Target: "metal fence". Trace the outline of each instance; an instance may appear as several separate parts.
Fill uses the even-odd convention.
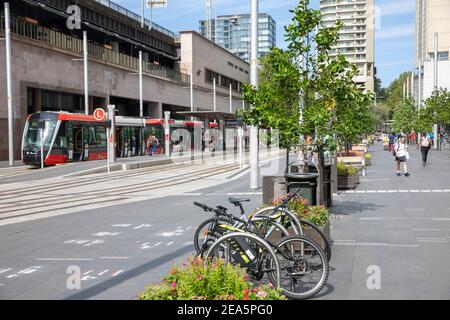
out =
[[[22,19],[11,16],[11,32],[20,36],[47,44],[52,47],[80,55],[83,55],[83,40],[48,28],[33,24],[27,23]],[[139,69],[139,59],[132,56],[117,52],[93,43],[88,43],[88,56],[97,60],[138,71]],[[144,61],[143,68],[143,72],[156,76],[175,81],[184,85],[190,83],[189,75],[181,73],[165,67],[150,63]],[[5,19],[3,14],[0,18],[0,31],[4,31]]]
[[[108,0],[94,0],[97,2],[112,9],[129,17],[139,22],[141,22],[142,17],[139,15],[115,3]],[[156,30],[170,36],[174,38],[176,35],[175,33],[161,26],[146,19],[144,20],[144,24],[148,27],[150,27],[150,25]]]

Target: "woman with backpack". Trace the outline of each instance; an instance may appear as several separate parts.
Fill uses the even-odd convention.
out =
[[[405,175],[407,178],[410,174],[408,173],[407,162],[408,158],[409,160],[408,146],[406,140],[406,136],[402,135],[399,140],[394,146],[393,152],[397,163],[397,176],[401,176],[400,169],[400,163],[404,163],[403,164]]]
[[[421,147],[421,152],[422,156],[423,166],[426,166],[427,161],[428,153],[431,147],[432,143],[430,138],[429,135],[424,134],[421,139],[420,145]]]

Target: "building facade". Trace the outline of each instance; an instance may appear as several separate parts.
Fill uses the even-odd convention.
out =
[[[163,119],[165,111],[170,111],[173,119],[184,119],[176,111],[191,111],[191,105],[189,64],[194,65],[197,71],[193,73],[193,94],[194,110],[213,110],[212,84],[207,81],[206,72],[214,70],[217,83],[216,100],[217,111],[227,112],[234,111],[242,106],[241,83],[249,83],[249,64],[193,31],[176,34],[155,24],[149,29],[149,20],[142,29],[139,16],[109,1],[78,0],[77,4],[81,9],[81,29],[68,29],[66,10],[73,2],[66,0],[18,0],[9,2],[11,14],[12,80],[14,124],[14,154],[16,159],[20,159],[20,148],[23,128],[28,115],[40,111],[84,112],[83,31],[88,31],[88,61],[89,113],[96,108],[106,108],[110,104],[115,105],[119,115],[139,117],[139,51],[143,51],[143,87],[144,117]],[[8,113],[6,108],[0,108],[0,160],[6,160],[8,155]],[[6,79],[6,62],[0,64],[0,101],[7,106]],[[5,35],[4,1],[0,1],[0,39]],[[6,53],[4,40],[0,44],[0,59],[5,61]],[[228,62],[238,66],[237,70],[229,66]],[[185,51],[195,46],[195,50]]]
[[[450,62],[449,58],[450,50],[450,1],[446,0],[416,0],[416,18],[415,37],[416,39],[415,64],[417,72],[415,76],[416,84],[414,87],[414,95],[416,99],[426,100],[432,93],[435,87],[434,78],[435,33],[438,35],[438,48],[437,52],[438,70],[438,82],[437,86],[450,89]],[[417,80],[420,80],[421,89],[419,94],[419,84]]]
[[[359,74],[355,77],[354,81],[369,91],[374,91],[375,78],[374,53],[375,8],[374,5],[374,0],[320,0],[320,8],[325,26],[333,26],[339,21],[343,23],[343,28],[340,30],[338,43],[333,49],[334,54],[340,53],[345,56],[348,60],[357,66]]]
[[[219,16],[215,19],[211,20],[212,32],[212,40],[219,45],[228,50],[242,59],[248,62],[250,61],[251,51],[251,16],[248,14],[241,14],[239,15],[229,15]],[[259,16],[259,37],[258,54],[260,58],[267,54],[271,48],[276,46],[276,21],[269,15],[262,12]],[[207,36],[206,20],[200,20],[200,32],[203,36]]]

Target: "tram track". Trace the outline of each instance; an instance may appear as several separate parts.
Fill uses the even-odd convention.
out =
[[[110,205],[120,204],[121,201],[130,200],[134,195],[130,195],[125,192],[114,193],[101,191],[102,199],[101,201],[89,201],[91,200],[98,199],[100,194],[96,193],[93,195],[83,199],[66,201],[69,199],[55,203],[47,204],[40,206],[36,206],[31,204],[26,207],[17,208],[11,215],[5,216],[9,209],[5,210],[0,210],[0,221],[34,215],[47,213],[51,210],[65,210],[75,208],[81,209],[81,208],[98,204],[115,203]],[[196,180],[213,176],[230,171],[230,165],[225,168],[210,170],[205,171],[203,174],[194,173],[189,175],[189,179],[182,182],[184,184],[192,182]],[[146,186],[146,191],[150,186],[154,189],[159,189],[181,184],[180,182],[170,181],[172,182],[159,183],[158,185]],[[50,207],[50,209],[35,211],[27,213],[19,213],[34,208],[38,209],[43,207]],[[145,198],[150,196],[140,195],[136,197]],[[238,165],[231,165],[237,167],[238,169]],[[74,205],[77,201],[79,203]],[[146,199],[142,199],[143,202]],[[69,203],[72,205],[67,205]]]

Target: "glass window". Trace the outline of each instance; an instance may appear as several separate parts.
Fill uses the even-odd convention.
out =
[[[51,143],[56,126],[57,122],[56,120],[46,120],[44,121],[42,120],[40,121],[36,119],[30,121],[26,135],[25,134],[24,148],[32,147],[36,148],[41,146],[40,129],[40,122],[43,121],[45,124],[45,128],[43,131],[43,139],[45,148],[49,148]]]
[[[96,126],[96,136],[97,146],[100,147],[105,147],[107,146],[106,129],[106,128],[102,126],[98,126],[97,128]]]

